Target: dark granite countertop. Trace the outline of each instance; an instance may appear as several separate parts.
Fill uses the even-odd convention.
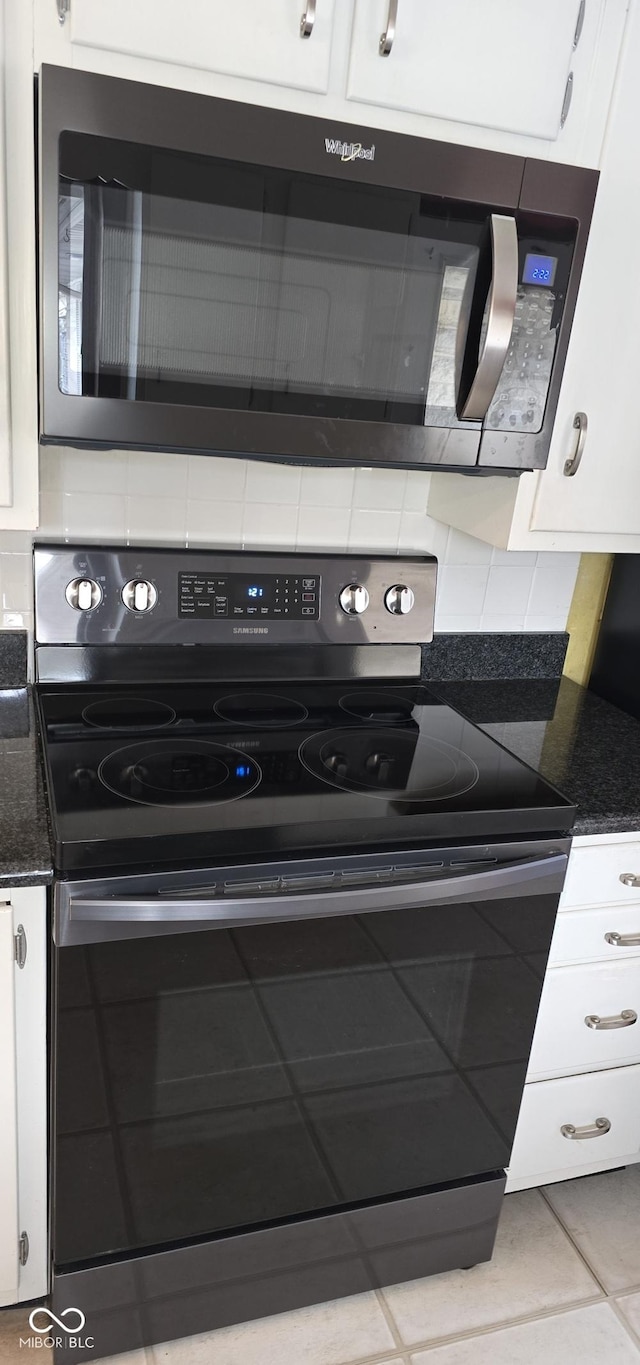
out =
[[[537,770],[577,806],[575,836],[640,831],[640,722],[565,677],[558,679],[535,679],[428,682],[430,688]]]
[[[0,689],[0,887],[39,885],[50,883],[53,874],[49,834],[49,825],[32,701],[27,687]]]

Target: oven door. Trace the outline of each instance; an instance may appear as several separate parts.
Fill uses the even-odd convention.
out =
[[[42,440],[75,444],[165,448],[332,462],[471,468],[477,465],[485,426],[501,448],[518,436],[512,459],[522,463],[542,429],[577,225],[518,214],[524,161],[375,131],[357,136],[315,120],[77,72],[44,68],[41,81],[42,269]]]
[[[547,845],[400,855],[201,873],[178,896],[170,880],[151,893],[101,894],[89,884],[57,887],[55,968],[54,1261],[58,1273],[162,1247],[173,1247],[400,1199],[502,1170],[509,1160],[550,942],[567,858]]]

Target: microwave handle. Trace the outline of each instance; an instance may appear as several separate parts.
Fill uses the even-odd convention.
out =
[[[481,334],[485,299],[483,289],[477,290],[471,307],[465,351],[461,368],[461,385],[465,389],[458,395],[458,415],[463,420],[483,421],[493,398],[506,359],[514,323],[517,297],[518,273],[518,243],[516,222],[512,216],[492,214],[490,218],[491,280],[488,298],[487,323],[475,370],[467,381],[468,370],[473,363],[470,351],[478,342]]]

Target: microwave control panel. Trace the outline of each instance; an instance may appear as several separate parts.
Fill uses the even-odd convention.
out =
[[[542,428],[556,345],[557,329],[553,324],[556,295],[549,285],[523,282],[518,290],[514,322],[507,357],[485,423],[487,429],[526,432],[539,432]],[[532,272],[525,269],[523,280],[530,278]],[[543,260],[548,258],[527,256],[527,260]]]

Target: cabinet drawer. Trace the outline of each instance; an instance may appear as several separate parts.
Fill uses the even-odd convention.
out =
[[[529,1065],[528,1080],[571,1074],[575,1071],[614,1066],[640,1060],[640,958],[609,965],[596,964],[584,966],[555,968],[548,971],[545,979]],[[591,1027],[585,1022],[588,1016],[597,1016],[602,1022],[611,1021],[610,1027]],[[633,1011],[638,1017],[635,1022],[624,1021],[621,1017],[623,1011]]]
[[[617,1070],[553,1080],[525,1086],[509,1170],[510,1179],[516,1181],[532,1176],[555,1172],[558,1179],[564,1170],[567,1177],[588,1165],[616,1164],[636,1156],[640,1148],[640,1065]],[[594,1127],[596,1119],[606,1119],[610,1125],[609,1131],[600,1131],[597,1137],[563,1137],[562,1125],[572,1124],[577,1130]]]
[[[572,849],[565,883],[560,903],[560,910],[575,906],[594,906],[610,903],[640,903],[640,880],[637,887],[624,885],[619,878],[626,874],[634,874],[640,879],[640,839],[621,843],[603,844]]]
[[[554,932],[549,959],[549,967],[592,961],[601,961],[614,964],[640,954],[640,904],[628,905],[619,905],[571,911],[558,916]],[[620,937],[620,943],[607,942],[607,934],[614,934]]]

